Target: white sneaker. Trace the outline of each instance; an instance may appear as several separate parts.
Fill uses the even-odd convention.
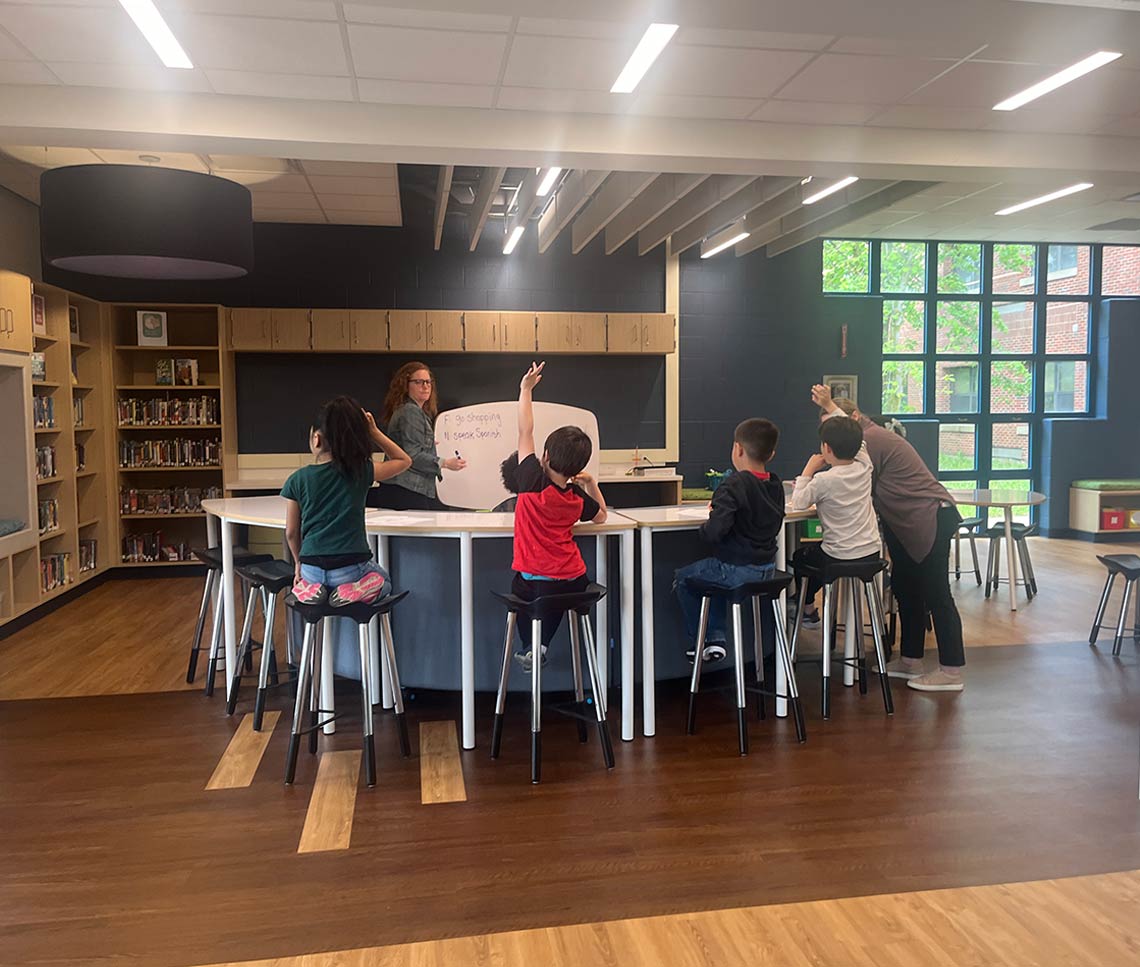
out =
[[[907,681],[917,679],[925,673],[922,665],[910,666],[904,663],[903,659],[899,658],[887,663],[886,668],[888,677]]]

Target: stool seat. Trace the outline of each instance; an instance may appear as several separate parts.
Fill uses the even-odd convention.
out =
[[[963,531],[974,530],[985,525],[985,519],[979,515],[974,517],[965,518],[960,521],[958,525],[959,531]]]
[[[1018,523],[1011,523],[1011,530],[1012,536],[1017,540],[1032,536],[1036,536],[1038,532],[1038,525],[1035,523],[1029,525]],[[986,536],[993,538],[1004,538],[1005,534],[1005,528],[1004,523],[1000,523],[990,526],[986,531]]]
[[[1140,556],[1133,554],[1119,554],[1115,555],[1098,555],[1097,559],[1107,568],[1110,573],[1121,574],[1131,581],[1140,579]]]
[[[212,569],[221,570],[223,566],[222,548],[218,547],[198,548],[192,550],[193,555],[201,562]],[[233,553],[234,566],[265,562],[273,560],[272,554],[256,554],[243,547],[234,547]]]
[[[238,575],[256,587],[262,587],[274,594],[278,593],[291,585],[295,573],[294,566],[282,560],[270,559],[269,561],[237,565],[235,569]]]
[[[509,593],[491,591],[492,596],[506,605],[509,612],[521,616],[530,621],[536,620],[545,621],[572,611],[580,615],[587,614],[593,605],[605,597],[607,590],[604,586],[591,582],[583,592],[544,596],[528,601]]]
[[[291,592],[286,598],[286,603],[298,613],[305,623],[314,624],[325,618],[334,617],[345,617],[361,625],[366,625],[375,617],[390,613],[394,607],[409,595],[411,591],[405,591],[383,596],[370,603],[359,603],[337,606],[332,605],[328,599],[316,604],[302,604],[296,601],[295,597]]]
[[[687,579],[686,584],[693,591],[701,596],[729,601],[733,603],[742,603],[754,597],[776,597],[786,591],[794,579],[791,574],[776,571],[766,580],[750,582],[728,587],[694,578]]]
[[[832,583],[837,580],[853,578],[867,583],[888,567],[888,561],[878,558],[869,560],[839,561],[829,562],[822,566],[814,566],[798,562],[793,565],[797,574],[813,574],[821,577],[824,583]]]

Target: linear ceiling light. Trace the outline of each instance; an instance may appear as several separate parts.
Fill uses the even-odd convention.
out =
[[[859,180],[857,176],[848,176],[817,192],[807,197],[803,198],[802,205],[811,205],[837,192]]]
[[[750,233],[744,227],[744,221],[740,220],[719,233],[705,240],[701,245],[700,258],[705,259],[710,258],[748,237]]]
[[[993,111],[1012,111],[1085,75],[1121,57],[1122,53],[1110,51],[1099,51],[1076,63],[1016,94],[994,105]]]
[[[193,69],[193,65],[171,30],[151,0],[119,0],[120,4],[134,22],[167,68]]]
[[[610,90],[611,93],[632,93],[678,29],[678,25],[674,24],[652,23],[647,29]]]
[[[1054,192],[1028,200],[995,212],[995,215],[1008,215],[1086,190],[1093,187],[1093,183],[1078,183]]]
[[[525,224],[515,226],[508,236],[503,248],[503,254],[508,255],[512,253],[525,231]]]
[[[560,167],[552,167],[547,169],[538,186],[535,194],[539,197],[544,197],[549,193],[562,170]]]

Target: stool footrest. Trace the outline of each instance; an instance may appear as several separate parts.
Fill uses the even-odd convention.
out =
[[[583,721],[590,724],[596,724],[597,720],[596,715],[588,715],[583,714],[577,710],[578,702],[568,702],[566,703],[559,703],[547,704],[545,707],[568,718]],[[593,701],[591,697],[587,697],[581,704],[593,706]]]

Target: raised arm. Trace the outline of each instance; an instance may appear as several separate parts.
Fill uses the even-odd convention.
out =
[[[846,415],[835,403],[832,396],[830,387],[822,384],[815,384],[812,388],[811,393],[813,403],[819,407],[828,417],[833,416]]]
[[[369,411],[364,411],[370,434],[373,441],[386,457],[385,462],[373,464],[373,473],[375,482],[381,482],[407,470],[412,466],[412,459],[403,449],[380,430],[376,424],[373,416]]]
[[[526,457],[535,453],[533,404],[532,395],[534,387],[541,381],[545,363],[533,363],[520,382],[518,414],[518,458],[521,463]]]

